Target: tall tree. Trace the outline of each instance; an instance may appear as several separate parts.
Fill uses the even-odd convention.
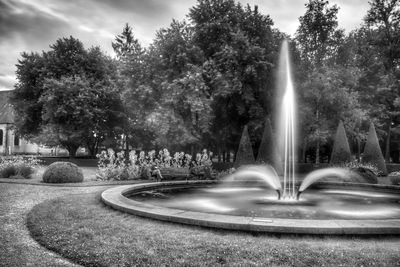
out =
[[[343,30],[338,30],[337,14],[339,9],[336,5],[329,7],[329,2],[324,0],[310,0],[309,3],[305,4],[306,8],[305,14],[299,18],[300,25],[296,33],[296,40],[299,45],[301,57],[307,69],[311,71],[322,66],[331,58],[335,55],[338,47],[337,43],[343,36]]]
[[[123,29],[121,34],[117,35],[114,42],[112,42],[112,46],[117,57],[118,75],[118,84],[122,97],[126,114],[128,118],[127,122],[124,126],[125,144],[127,151],[130,146],[139,147],[148,146],[153,138],[153,134],[149,129],[146,118],[150,111],[155,108],[156,101],[153,97],[153,88],[148,82],[152,72],[147,59],[146,49],[142,47],[138,39],[134,36],[132,28],[127,23]]]
[[[400,106],[400,84],[399,80],[400,76],[400,0],[374,0],[370,2],[370,8],[365,18],[366,26],[368,30],[368,45],[374,49],[382,62],[384,73],[380,78],[378,87],[376,89],[376,104],[380,107],[380,111],[377,115],[384,125],[386,133],[386,142],[385,157],[386,161],[390,161],[390,151],[391,131],[392,125],[400,122],[399,118],[400,112],[398,111]]]
[[[203,76],[206,84],[213,97],[212,107],[215,115],[211,128],[212,135],[218,151],[235,151],[238,144],[243,126],[248,123],[252,134],[258,135],[253,140],[261,140],[262,126],[267,114],[271,112],[273,89],[273,63],[276,59],[277,49],[272,28],[273,23],[269,16],[260,14],[257,7],[243,6],[231,0],[227,1],[217,0],[200,0],[190,11],[189,15],[194,28],[194,42],[203,52],[205,59],[203,66]]]
[[[98,145],[108,137],[114,138],[115,134],[119,133],[118,129],[123,123],[122,107],[119,96],[112,84],[106,86],[100,82],[92,85],[86,77],[75,76],[58,79],[45,79],[44,86],[45,91],[42,95],[39,100],[43,106],[42,117],[42,128],[46,131],[42,131],[40,136],[41,140],[47,139],[60,144],[68,150],[71,156],[75,155],[77,149],[81,146],[87,147],[92,155],[96,153]]]
[[[101,137],[108,135],[117,122],[116,117],[120,118],[120,114],[110,115],[114,110],[120,112],[120,100],[119,95],[114,93],[114,86],[116,78],[116,68],[111,59],[104,55],[97,46],[86,50],[81,42],[72,37],[59,39],[54,44],[50,46],[51,50],[41,53],[23,53],[22,58],[17,66],[17,74],[18,82],[15,87],[11,100],[16,112],[16,125],[18,133],[30,139],[35,138],[46,144],[59,144],[64,146],[69,150],[70,156],[74,156],[78,146],[85,146],[93,153]],[[84,101],[92,100],[95,105],[114,106],[106,116],[101,107],[86,106]],[[87,128],[78,117],[87,118],[86,125],[91,127],[94,122],[97,127]]]
[[[338,9],[337,5],[329,6],[329,1],[319,0],[311,0],[306,5],[306,12],[300,19],[300,25],[296,33],[296,43],[300,52],[301,64],[306,71],[306,78],[299,85],[302,126],[303,148],[303,157],[307,147],[312,144],[315,148],[316,163],[319,163],[321,146],[329,141],[335,127],[340,119],[344,120],[345,125],[355,127],[355,123],[363,118],[364,113],[359,104],[358,95],[355,91],[359,72],[346,60],[346,40],[343,30],[338,29],[337,15]],[[354,108],[358,112],[351,112]],[[336,114],[333,119],[332,114]]]

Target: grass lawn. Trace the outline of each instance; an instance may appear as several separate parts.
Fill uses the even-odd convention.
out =
[[[314,266],[400,266],[400,237],[373,237],[307,236],[256,234],[209,229],[157,221],[126,214],[108,208],[100,201],[100,191],[88,194],[76,194],[44,201],[33,208],[27,216],[27,225],[32,237],[45,247],[58,253],[67,259],[85,266],[141,266],[145,265],[156,266]]]

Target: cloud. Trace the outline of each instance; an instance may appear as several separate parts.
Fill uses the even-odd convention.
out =
[[[14,84],[16,83],[16,77],[13,75],[4,75],[0,74],[0,91],[3,90],[9,90],[14,88]]]
[[[82,41],[86,47],[99,46],[109,55],[113,55],[111,43],[117,35],[121,33],[125,23],[129,23],[136,38],[145,46],[149,45],[154,38],[157,31],[162,28],[168,27],[173,19],[182,20],[189,13],[189,9],[197,4],[197,0],[68,0],[0,0],[0,87],[12,85],[16,65],[21,52],[49,50],[49,45],[53,44],[58,38],[72,36]],[[294,34],[298,26],[298,18],[304,14],[306,0],[238,0],[245,6],[248,2],[251,6],[258,5],[260,13],[271,16],[277,28],[289,34]],[[359,25],[369,5],[366,0],[330,0],[330,5],[337,4],[340,8],[338,16],[339,26],[349,30],[353,29]]]
[[[68,23],[63,19],[53,13],[49,12],[50,11],[45,12],[43,7],[39,9],[38,7],[29,3],[19,2],[13,2],[6,0],[0,0],[0,34],[2,37],[0,43],[8,42],[17,36],[22,36],[25,38],[20,40],[31,44],[40,43],[44,40],[49,38],[49,36],[56,36],[60,29],[68,27]]]

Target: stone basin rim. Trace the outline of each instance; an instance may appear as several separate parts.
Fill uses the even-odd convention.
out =
[[[107,205],[117,210],[142,217],[171,222],[191,225],[205,227],[252,232],[299,234],[326,235],[400,235],[400,219],[379,219],[375,220],[367,219],[348,220],[340,219],[325,220],[307,219],[293,219],[271,218],[254,217],[227,215],[190,211],[157,206],[147,203],[137,201],[127,198],[126,195],[137,193],[148,190],[160,188],[179,187],[199,187],[207,185],[216,184],[216,180],[198,180],[196,181],[180,181],[158,182],[130,185],[117,186],[106,190],[102,192],[101,197],[102,201]],[[398,186],[380,185],[362,185],[361,188],[366,189],[388,190],[400,193]],[[342,183],[329,183],[339,187]],[[358,186],[358,184],[350,184],[350,186]]]

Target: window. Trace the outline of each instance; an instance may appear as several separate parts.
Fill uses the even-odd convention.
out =
[[[19,136],[15,135],[14,138],[14,146],[19,146],[20,142]]]
[[[4,134],[2,129],[0,129],[0,146],[4,145],[3,144],[3,136]]]

